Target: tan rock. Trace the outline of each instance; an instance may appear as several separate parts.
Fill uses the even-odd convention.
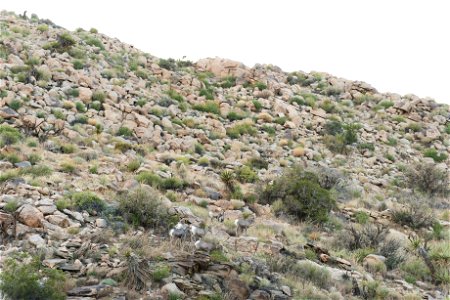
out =
[[[28,226],[34,228],[42,227],[42,221],[44,217],[43,213],[33,206],[29,204],[25,204],[20,208],[19,209],[20,212],[18,217],[19,221]]]
[[[93,93],[90,88],[82,87],[80,87],[78,88],[79,92],[79,97],[82,102],[86,103],[90,103],[91,101],[92,95]]]

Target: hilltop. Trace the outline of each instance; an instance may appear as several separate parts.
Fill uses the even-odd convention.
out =
[[[412,95],[381,93],[365,82],[344,80],[323,72],[286,72],[273,65],[246,66],[230,59],[208,58],[196,62],[158,58],[92,29],[71,32],[35,15],[28,18],[4,12],[0,13],[0,222],[2,229],[0,289],[12,299],[66,299],[328,299],[446,299],[450,282],[449,201],[450,106]],[[194,225],[201,234],[176,238],[176,232],[183,232]]]

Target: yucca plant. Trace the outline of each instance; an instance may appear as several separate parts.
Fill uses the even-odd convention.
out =
[[[224,184],[228,195],[232,195],[230,194],[234,191],[235,185],[235,175],[233,171],[229,170],[225,170],[221,172],[220,177],[221,180]]]
[[[149,269],[148,262],[137,255],[133,253],[127,253],[126,256],[127,265],[127,269],[125,275],[125,284],[129,289],[133,289],[138,291],[146,288],[147,281],[149,280],[150,271]]]

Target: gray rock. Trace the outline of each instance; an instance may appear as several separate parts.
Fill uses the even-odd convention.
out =
[[[36,234],[32,234],[28,239],[29,242],[35,246],[39,248],[40,247],[42,247],[46,245],[46,242],[40,235]]]
[[[23,168],[30,167],[32,166],[30,162],[28,161],[23,161],[21,162],[15,163],[14,165],[19,168]]]

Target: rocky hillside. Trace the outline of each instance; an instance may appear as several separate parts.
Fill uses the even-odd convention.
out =
[[[342,79],[325,73],[285,72],[273,65],[256,65],[251,68],[229,59],[207,58],[194,63],[184,60],[160,59],[94,30],[70,32],[46,20],[2,12],[0,18],[0,222],[2,230],[0,289],[6,299],[257,299],[446,299],[450,282],[449,201],[450,106],[414,96],[380,93],[367,83]]]

